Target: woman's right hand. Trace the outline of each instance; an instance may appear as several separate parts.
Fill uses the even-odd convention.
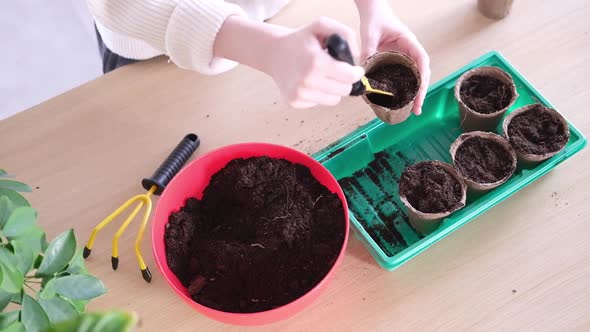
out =
[[[290,105],[295,108],[308,108],[318,105],[327,105],[332,106],[338,104],[343,96],[348,96],[354,83],[360,80],[364,73],[363,67],[358,66],[352,66],[344,62],[335,60],[325,51],[324,44],[326,38],[330,35],[336,33],[340,35],[348,41],[353,56],[358,56],[359,50],[354,33],[350,28],[334,20],[327,18],[320,18],[314,22],[299,29],[284,33],[277,37],[271,49],[263,51],[268,53],[267,62],[262,69],[273,78]]]

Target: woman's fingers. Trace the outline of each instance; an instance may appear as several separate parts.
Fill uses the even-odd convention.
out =
[[[431,74],[430,63],[430,59],[427,53],[415,36],[412,35],[406,38],[406,46],[408,55],[412,57],[416,63],[421,76],[421,84],[414,103],[413,111],[416,115],[420,115],[422,112],[422,108],[429,85]]]
[[[333,106],[338,104],[341,100],[341,96],[337,95],[329,94],[316,89],[304,88],[298,88],[296,94],[289,105],[295,108],[307,108],[312,107],[316,105],[320,105]]]
[[[356,36],[353,30],[349,27],[337,21],[330,18],[325,17],[321,17],[309,26],[313,34],[317,37],[319,42],[323,45],[326,38],[335,33],[338,34],[348,42],[353,57],[359,57],[359,49],[358,44],[356,40]]]
[[[320,76],[315,78],[308,80],[305,85],[306,88],[318,90],[324,93],[339,96],[345,96],[349,95],[352,88],[352,83],[344,83],[324,76]]]

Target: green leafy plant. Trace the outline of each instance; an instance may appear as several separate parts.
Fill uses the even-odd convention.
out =
[[[37,225],[37,212],[19,192],[30,192],[31,188],[26,184],[8,179],[9,175],[0,168],[0,312],[0,331],[29,331],[33,332],[58,331],[76,331],[84,326],[84,331],[126,331],[135,325],[136,318],[130,314],[116,311],[101,313],[84,313],[87,302],[105,293],[106,289],[101,281],[87,272],[82,255],[82,250],[77,247],[73,230],[68,230],[60,234],[48,243],[43,229]]]

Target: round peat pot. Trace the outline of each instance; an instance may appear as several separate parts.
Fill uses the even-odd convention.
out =
[[[513,0],[478,0],[478,8],[481,13],[486,17],[491,19],[498,20],[505,18],[510,12],[513,4]]]
[[[303,153],[287,147],[264,143],[245,143],[223,147],[208,153],[191,162],[175,176],[165,189],[160,198],[153,218],[152,231],[152,244],[156,263],[160,272],[176,294],[198,312],[208,317],[221,322],[238,325],[262,325],[282,320],[294,315],[312,303],[326,287],[334,275],[336,267],[341,263],[347,243],[349,232],[348,209],[344,193],[336,180],[328,170],[315,160]],[[170,214],[180,209],[188,198],[193,197],[200,199],[212,176],[228,164],[231,160],[240,158],[259,157],[263,156],[284,159],[293,163],[300,164],[310,169],[312,175],[326,188],[337,195],[341,201],[344,211],[341,219],[345,226],[344,239],[337,258],[328,272],[321,281],[305,294],[293,301],[280,307],[266,311],[251,313],[233,313],[212,309],[196,302],[191,297],[187,289],[170,269],[167,262],[164,236]]]
[[[475,131],[488,131],[493,132],[501,121],[504,114],[514,103],[518,97],[515,84],[511,76],[500,68],[491,66],[475,67],[459,77],[455,86],[454,93],[455,98],[459,104],[460,121],[460,125],[464,132]],[[464,100],[468,95],[471,100]]]
[[[466,197],[467,187],[452,165],[438,161],[424,161],[408,167],[404,172],[405,173],[414,168],[419,168],[424,165],[431,165],[446,172],[460,187],[460,196],[456,205],[443,212],[425,212],[420,210],[418,206],[414,206],[402,189],[405,176],[403,173],[400,182],[400,199],[407,208],[409,221],[415,230],[425,235],[429,234],[438,228],[444,219],[456,211],[464,207],[466,202]],[[434,194],[431,191],[423,190],[422,196]],[[420,186],[425,186],[425,184],[421,182]],[[433,188],[427,188],[430,190]]]
[[[564,149],[570,137],[570,133],[568,123],[560,113],[553,109],[540,104],[532,104],[524,106],[513,111],[505,118],[502,126],[504,134],[516,152],[519,161],[530,164],[543,161],[555,155]]]
[[[406,78],[413,74],[416,84],[416,91],[410,91],[409,80],[399,82],[394,80],[393,85],[394,91],[389,91],[400,95],[393,97],[375,94],[365,94],[361,97],[372,109],[379,118],[383,121],[390,124],[394,124],[402,122],[408,118],[411,113],[416,95],[421,83],[421,76],[417,66],[413,59],[403,53],[394,51],[387,51],[377,53],[368,58],[363,67],[370,82],[374,72],[389,65],[400,65],[409,69],[411,73],[405,75]],[[393,79],[400,75],[404,72],[393,72],[389,73],[385,72],[384,75],[390,74]],[[400,90],[401,84],[405,87]],[[372,86],[375,88],[383,88],[376,86]]]
[[[515,151],[507,140],[501,136],[493,133],[487,132],[475,131],[460,135],[452,144],[450,148],[450,152],[453,162],[458,173],[470,189],[480,192],[490,190],[499,186],[507,181],[512,175],[516,169],[517,163],[517,157]],[[459,158],[457,158],[459,152]]]

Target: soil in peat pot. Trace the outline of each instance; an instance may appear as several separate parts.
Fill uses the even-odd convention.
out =
[[[543,111],[543,106],[538,105],[534,108],[521,114],[515,116],[510,122],[508,126],[508,136],[513,147],[522,153],[540,155],[557,151],[561,149],[566,145],[569,138],[565,127],[562,122],[551,113]]]
[[[473,111],[484,114],[490,114],[505,108],[509,105],[513,95],[509,85],[494,77],[478,75],[474,75],[463,82],[460,88],[460,96],[462,101]]]
[[[463,142],[456,151],[455,158],[455,165],[463,175],[471,180],[481,184],[492,183],[502,180],[512,172],[513,159],[508,150],[499,143],[495,141],[478,137],[471,137]]]
[[[419,88],[417,78],[410,68],[400,64],[387,64],[380,65],[369,71],[366,76],[372,88],[393,93],[393,96],[382,95],[373,93],[367,94],[367,99],[375,104],[392,109],[399,109],[406,105],[414,99]]]
[[[461,206],[462,190],[461,184],[450,174],[444,169],[429,162],[420,162],[405,169],[400,179],[399,186],[400,195],[405,196],[410,204],[419,211],[425,213],[444,213],[455,209]]]
[[[330,192],[313,177],[307,167],[284,160],[264,157],[233,160],[213,176],[200,201],[191,197],[179,211],[171,214],[166,228],[165,241],[168,265],[181,281],[196,302],[211,308],[227,312],[251,313],[269,310],[286,304],[302,296],[319,283],[335,263],[344,241],[345,228],[343,206],[337,195]]]

